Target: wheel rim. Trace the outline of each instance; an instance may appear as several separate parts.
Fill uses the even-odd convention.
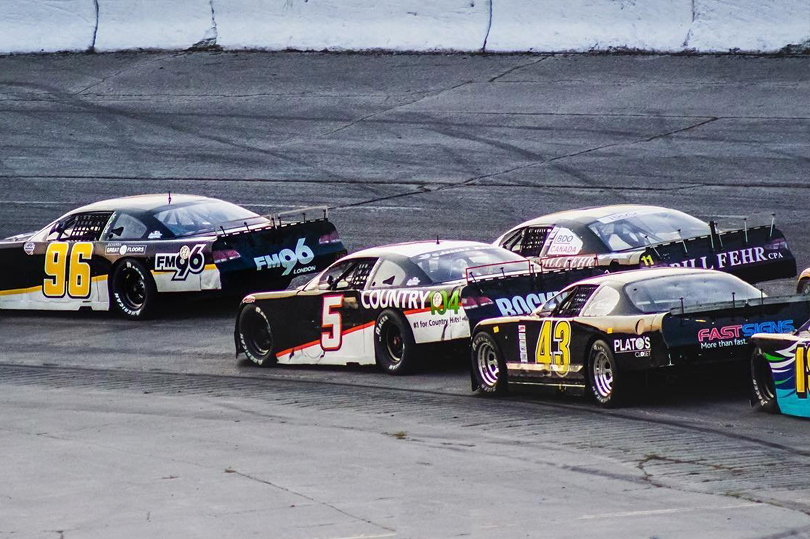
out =
[[[142,276],[135,270],[128,268],[123,272],[121,286],[121,292],[120,296],[125,305],[132,310],[138,310],[142,308],[146,300],[146,287]]]
[[[484,341],[478,348],[476,357],[479,376],[481,383],[488,387],[493,388],[497,385],[499,377],[499,365],[497,353],[494,347],[491,343]]]
[[[273,344],[272,334],[268,323],[265,318],[255,311],[248,319],[248,323],[243,333],[247,336],[246,343],[252,350],[255,356],[266,356],[271,352]]]
[[[404,342],[401,333],[396,325],[392,324],[388,324],[385,333],[385,342],[388,353],[393,363],[399,363],[402,358],[404,350]]]
[[[773,400],[776,398],[775,389],[775,384],[772,377],[769,365],[765,359],[761,354],[758,353],[754,361],[753,373],[756,385],[763,397],[768,400]]]
[[[597,394],[603,398],[611,397],[614,380],[614,375],[611,363],[609,358],[605,351],[600,349],[595,352],[592,371],[593,386]]]

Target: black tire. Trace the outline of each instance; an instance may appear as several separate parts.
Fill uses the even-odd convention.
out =
[[[805,278],[800,280],[797,286],[797,293],[799,294],[810,295],[810,279]]]
[[[239,313],[237,329],[237,337],[247,358],[258,366],[274,366],[277,362],[271,325],[265,313],[255,304],[248,304]]]
[[[767,361],[758,348],[752,353],[750,368],[751,383],[752,395],[752,404],[765,412],[773,414],[780,412],[778,405],[773,377],[771,369]]]
[[[403,315],[396,311],[387,308],[381,312],[377,319],[374,330],[375,355],[378,366],[387,373],[396,375],[405,374],[416,369],[417,356],[417,348],[412,332],[407,321]]]
[[[508,379],[505,361],[502,353],[495,339],[488,332],[480,331],[472,338],[471,347],[472,371],[479,394],[490,395],[507,393],[508,388]]]
[[[594,398],[599,405],[606,408],[614,408],[626,401],[628,390],[625,386],[624,375],[619,372],[614,356],[608,344],[601,339],[596,341],[591,345],[588,356],[588,385]]]
[[[131,320],[142,320],[147,318],[152,314],[157,298],[157,291],[155,283],[150,273],[140,261],[132,259],[125,259],[116,265],[110,278],[109,288],[111,308],[120,315]]]

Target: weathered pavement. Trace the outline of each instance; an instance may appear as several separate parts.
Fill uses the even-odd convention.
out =
[[[754,413],[740,388],[714,392],[710,385],[648,396],[637,408],[605,413],[584,402],[531,392],[492,402],[471,397],[464,367],[451,365],[412,377],[395,378],[364,369],[257,369],[232,358],[233,304],[175,308],[153,321],[136,325],[97,314],[1,313],[0,537],[260,536],[285,537],[562,537],[596,533],[609,537],[736,537],[809,536],[808,422]],[[810,72],[807,58],[608,56],[460,56],[184,53],[0,57],[0,236],[36,228],[79,204],[113,196],[168,190],[212,195],[267,213],[300,205],[327,204],[349,248],[435,236],[490,240],[516,222],[557,209],[618,202],[642,202],[676,207],[728,226],[769,220],[773,211],[803,266],[810,264],[806,206],[810,182]],[[766,285],[768,292],[790,292],[790,280]]]

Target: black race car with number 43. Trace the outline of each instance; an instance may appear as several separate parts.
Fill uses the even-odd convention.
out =
[[[707,223],[680,211],[661,207],[640,205],[614,205],[564,211],[536,218],[518,225],[497,239],[496,244],[531,259],[546,268],[558,268],[598,266],[611,270],[672,266],[714,269],[731,273],[751,283],[796,276],[796,263],[783,234],[773,224],[720,232],[714,222]]]
[[[745,369],[751,355],[749,338],[756,333],[790,332],[810,318],[810,298],[803,296],[768,298],[758,289],[732,275],[711,270],[675,268],[663,268],[612,273],[582,280],[568,287],[529,316],[492,318],[479,323],[473,333],[471,351],[473,389],[485,393],[504,392],[510,384],[535,384],[589,392],[603,406],[616,406],[641,380],[638,375],[648,370],[676,367],[686,368],[713,363],[736,362],[735,368]]]
[[[535,266],[524,258],[492,245],[474,242],[444,240],[393,245],[363,250],[339,260],[305,285],[295,290],[251,294],[244,299],[236,318],[235,341],[237,355],[243,352],[257,365],[290,364],[377,364],[388,373],[399,374],[412,370],[423,357],[423,348],[440,343],[468,343],[471,329],[477,321],[507,313],[528,313],[557,291],[576,280],[593,274],[593,270],[534,272]]]
[[[144,319],[153,309],[159,293],[217,291],[242,295],[251,290],[286,287],[295,275],[316,272],[346,253],[335,228],[325,217],[282,224],[279,216],[265,217],[225,201],[198,196],[161,194],[136,196],[102,201],[71,211],[36,232],[17,235],[0,241],[0,309],[91,310],[113,310],[130,319]]]

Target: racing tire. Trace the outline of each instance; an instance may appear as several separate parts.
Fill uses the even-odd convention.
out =
[[[157,298],[157,291],[155,283],[150,273],[140,261],[132,259],[125,259],[115,267],[110,278],[109,290],[111,308],[119,315],[131,320],[141,320],[146,319],[152,314]]]
[[[771,369],[767,361],[758,348],[752,353],[750,367],[752,398],[752,404],[764,412],[774,414],[780,412],[777,400],[775,386]]]
[[[625,386],[624,374],[619,372],[614,356],[609,346],[605,341],[600,339],[595,341],[590,348],[588,356],[588,384],[591,394],[599,405],[606,408],[614,408],[619,406],[625,401],[627,390]]]
[[[374,338],[375,356],[377,364],[382,370],[390,374],[399,375],[411,372],[416,368],[417,358],[417,348],[412,331],[404,315],[391,309],[386,309],[381,312],[376,321],[374,329]]]
[[[798,282],[797,288],[797,294],[810,295],[810,279],[803,279]]]
[[[275,353],[273,335],[270,323],[265,313],[257,305],[249,304],[241,310],[238,317],[237,336],[242,349],[249,360],[259,366],[269,366],[274,365],[278,362]]]
[[[477,393],[484,395],[494,395],[507,393],[508,387],[508,379],[506,365],[503,355],[496,341],[489,333],[481,331],[474,336],[471,342],[472,371],[477,388]]]

